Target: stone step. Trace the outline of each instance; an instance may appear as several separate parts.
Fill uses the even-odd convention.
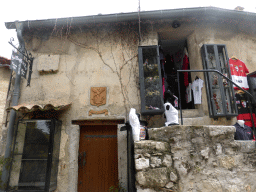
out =
[[[187,118],[198,117],[200,116],[199,111],[198,109],[184,109],[186,110],[182,110],[182,114],[183,118]],[[178,113],[180,119],[180,110],[178,110]]]
[[[192,118],[183,118],[183,125],[205,125],[206,121],[205,123],[205,118],[203,117],[199,117],[195,118],[196,117]],[[179,123],[181,126],[181,120],[179,117]]]
[[[217,119],[219,120],[213,120],[215,119],[208,117],[210,116],[204,116],[202,117],[185,118],[183,118],[183,125],[196,125],[196,126],[200,125],[204,126],[202,125],[234,125],[236,122],[236,118],[230,119],[232,120],[227,120],[225,117],[221,118]],[[181,126],[181,120],[179,115],[179,123]]]

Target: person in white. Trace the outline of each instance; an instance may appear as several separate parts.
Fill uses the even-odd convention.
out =
[[[201,90],[203,86],[203,82],[204,82],[202,79],[198,78],[192,83],[192,87],[194,99],[194,104],[201,104],[201,102],[202,90]]]

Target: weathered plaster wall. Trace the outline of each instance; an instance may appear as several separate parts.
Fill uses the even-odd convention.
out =
[[[114,27],[109,26],[108,30],[102,29],[87,29],[82,31],[71,33],[67,36],[63,37],[53,35],[45,39],[30,36],[26,37],[27,46],[35,58],[31,83],[31,87],[26,87],[25,82],[23,82],[21,91],[20,104],[40,104],[53,103],[58,104],[72,103],[71,107],[67,110],[62,112],[59,117],[63,124],[61,134],[60,157],[58,179],[58,191],[62,192],[67,191],[77,191],[77,186],[78,166],[77,161],[79,145],[79,137],[80,129],[78,125],[71,125],[72,120],[96,119],[103,118],[112,119],[121,118],[126,119],[131,107],[135,108],[139,113],[140,109],[140,101],[138,78],[138,64],[137,60],[138,48],[136,33],[130,31],[129,27],[122,30],[118,30]],[[127,189],[127,177],[126,132],[120,132],[121,124],[117,126],[118,130],[118,153],[119,181],[122,187]],[[90,104],[90,87],[107,87],[107,97],[106,104],[98,107]],[[149,45],[153,42],[157,43],[157,33],[148,34],[149,38],[145,38],[144,45]],[[102,114],[94,114],[91,116],[88,114],[89,110],[99,111],[104,109],[108,109],[108,115]]]
[[[82,31],[76,31],[62,37],[55,36],[55,32],[46,40],[41,40],[39,44],[38,38],[27,36],[27,45],[28,49],[34,50],[33,55],[35,58],[35,63],[31,83],[31,87],[27,87],[23,83],[20,103],[37,103],[58,102],[67,103],[72,102],[71,115],[70,119],[87,118],[89,109],[96,110],[108,109],[110,116],[127,116],[127,112],[132,107],[139,109],[138,69],[137,56],[137,37],[135,32],[131,31],[129,33],[129,28],[121,30],[117,28],[109,26],[107,30],[103,28],[91,29],[85,29]],[[107,87],[107,103],[103,106],[97,107],[90,104],[90,87]],[[54,72],[51,72],[51,68],[43,69],[42,66],[48,63],[47,56],[51,57],[57,56],[60,58],[50,65],[54,65]]]
[[[10,76],[10,72],[9,68],[4,67],[0,68],[0,127],[1,129],[4,122],[3,120],[4,114],[4,109],[6,104],[6,100],[8,88]]]
[[[157,129],[150,129],[149,134],[150,140],[135,142],[135,149],[136,179],[137,187],[138,191],[148,191],[152,192],[157,191],[170,191],[170,190],[183,192],[192,191],[200,191],[204,192],[213,191],[247,192],[256,190],[256,185],[254,179],[256,175],[255,156],[255,141],[234,141],[234,136],[235,128],[232,126],[173,126],[171,127],[165,127]]]

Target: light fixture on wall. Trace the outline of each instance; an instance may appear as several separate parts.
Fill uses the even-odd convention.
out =
[[[172,24],[172,27],[175,28],[181,27],[179,26],[181,25],[179,21],[175,20],[174,20]]]

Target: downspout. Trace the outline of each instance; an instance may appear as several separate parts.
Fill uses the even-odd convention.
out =
[[[7,133],[7,139],[5,152],[4,161],[5,162],[3,166],[2,177],[1,176],[2,182],[2,189],[7,190],[9,174],[10,161],[11,155],[12,144],[14,132],[14,127],[16,118],[16,114],[15,110],[12,109],[10,115],[8,132]],[[20,94],[20,90],[21,76],[20,71],[21,73],[21,62],[18,67],[18,71],[17,71],[15,79],[14,90],[12,100],[12,106],[14,106],[18,105],[18,102]],[[22,33],[23,33],[23,23],[17,21],[15,22],[17,33],[17,37],[19,41],[19,54],[20,58],[23,58],[23,54],[21,54],[25,52],[25,44]]]

